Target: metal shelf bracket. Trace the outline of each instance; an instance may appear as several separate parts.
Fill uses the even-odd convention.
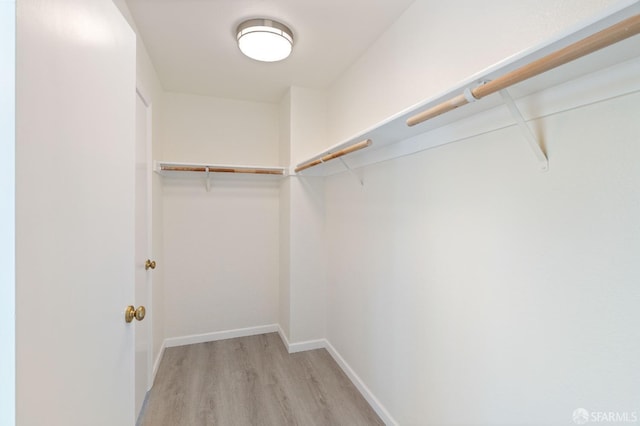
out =
[[[353,170],[352,170],[344,160],[343,158],[338,158],[345,168],[348,171],[354,176],[361,186],[364,186],[364,183],[362,178]]]
[[[527,124],[507,89],[501,89],[499,92],[504,102],[508,108],[512,116],[518,125],[527,141],[542,171],[548,171],[549,167],[548,163],[548,159],[541,146],[536,136]]]

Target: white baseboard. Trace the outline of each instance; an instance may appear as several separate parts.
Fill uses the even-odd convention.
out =
[[[280,326],[278,326],[278,333],[285,346],[289,354],[294,353],[312,350],[325,348],[327,343],[325,339],[321,339],[311,340],[300,342],[294,343],[290,343],[284,332]]]
[[[281,327],[282,326],[278,325],[278,329],[277,331],[287,351],[289,351],[289,347],[290,345],[287,337],[284,331]]]
[[[276,324],[244,328],[225,331],[191,335],[164,339],[164,347],[172,347],[188,345],[192,344],[209,342],[233,338],[249,336],[274,332],[278,332],[279,328],[280,327]]]
[[[391,426],[397,426],[398,424],[386,409],[374,395],[359,377],[330,343],[326,339],[325,341],[327,350],[332,357],[352,382],[385,424]]]
[[[289,344],[288,351],[290,353],[294,353],[312,350],[326,348],[327,342],[325,339],[319,339],[315,340],[312,340]]]
[[[166,338],[162,343],[158,354],[155,360],[152,371],[152,375],[150,383],[151,383],[151,387],[153,387],[158,370],[163,357],[166,346]]]

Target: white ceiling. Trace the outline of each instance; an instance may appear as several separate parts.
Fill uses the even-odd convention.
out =
[[[287,88],[292,85],[319,89],[327,87],[344,71],[397,19],[414,0],[126,0],[127,4],[165,90],[229,98],[274,102],[280,100]],[[260,17],[275,19],[289,26],[294,32],[295,43],[292,55],[284,61],[276,63],[261,63],[245,57],[239,51],[235,38],[235,30],[238,24],[246,19]]]

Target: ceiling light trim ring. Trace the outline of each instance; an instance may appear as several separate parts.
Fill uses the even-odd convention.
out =
[[[245,21],[238,25],[236,34],[238,45],[243,54],[255,60],[267,62],[273,62],[282,60],[289,56],[292,50],[294,42],[293,33],[290,28],[279,22],[270,19],[262,18],[253,18]],[[273,49],[270,43],[274,44]]]

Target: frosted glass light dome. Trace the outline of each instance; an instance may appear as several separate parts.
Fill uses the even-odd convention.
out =
[[[237,37],[238,45],[243,54],[255,60],[266,62],[273,62],[282,60],[288,57],[292,51],[293,43],[293,35],[291,30],[286,26],[276,21],[265,19],[251,19],[240,24],[237,29]]]

